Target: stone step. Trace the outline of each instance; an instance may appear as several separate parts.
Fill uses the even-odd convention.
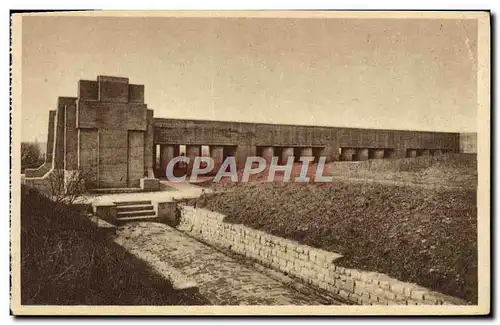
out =
[[[153,203],[149,200],[140,200],[138,201],[120,201],[114,202],[115,205],[120,206],[140,205],[150,205]]]
[[[158,217],[154,215],[152,216],[139,216],[127,217],[117,218],[116,221],[117,226],[119,226],[128,223],[126,222],[143,221],[154,221],[158,220]]]
[[[127,205],[123,206],[117,206],[117,212],[124,212],[139,211],[152,210],[154,209],[153,205]]]
[[[133,217],[140,217],[155,216],[156,218],[156,211],[152,210],[147,210],[145,211],[123,211],[117,212],[117,219],[121,219]]]

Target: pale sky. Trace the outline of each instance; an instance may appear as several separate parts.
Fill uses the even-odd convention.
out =
[[[77,83],[79,79],[95,80],[98,75],[129,77],[132,84],[145,84],[145,101],[157,117],[374,128],[470,132],[476,132],[476,86],[477,29],[475,20],[401,19],[383,19],[217,18],[23,17],[22,87],[23,141],[46,141],[49,109],[55,109],[58,96],[77,96]]]

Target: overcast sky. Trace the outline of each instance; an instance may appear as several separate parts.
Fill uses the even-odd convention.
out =
[[[145,84],[145,98],[149,108],[154,109],[155,117],[222,120],[312,125],[470,132],[476,132],[476,69],[477,33],[475,20],[385,19],[365,19],[181,18],[23,17],[22,87],[23,141],[46,141],[49,109],[55,109],[58,96],[76,96],[78,79],[96,80],[97,75],[129,77],[132,84]]]

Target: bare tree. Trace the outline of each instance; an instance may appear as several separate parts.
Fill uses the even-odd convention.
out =
[[[54,202],[65,202],[71,204],[80,196],[85,192],[87,188],[86,184],[88,177],[87,173],[81,169],[72,171],[65,171],[62,169],[54,169],[49,178],[50,184],[50,193],[51,197]]]

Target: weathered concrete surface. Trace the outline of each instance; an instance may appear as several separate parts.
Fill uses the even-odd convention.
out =
[[[129,94],[129,79],[120,77],[98,76],[97,80],[99,84],[99,100],[104,102],[108,101],[117,102],[127,103]]]
[[[240,169],[244,167],[246,162],[246,158],[250,156],[256,156],[256,147],[252,145],[239,145],[237,146],[235,156],[236,154],[236,161],[237,165]]]
[[[417,157],[417,150],[413,149],[409,149],[407,152],[407,157]]]
[[[129,102],[145,103],[144,102],[144,95],[145,89],[144,85],[137,85],[129,84]]]
[[[153,110],[147,109],[147,129],[145,134],[144,145],[144,174],[149,178],[154,178],[154,162],[156,158],[156,153],[154,149],[155,147],[153,140],[154,134],[154,123]]]
[[[265,159],[268,164],[271,163],[272,159],[274,156],[274,148],[270,146],[268,147],[263,147],[261,152],[261,156]]]
[[[150,263],[165,262],[177,269],[179,273],[196,282],[202,295],[215,305],[318,305],[324,303],[324,299],[312,293],[302,293],[248,265],[194,239],[166,225],[148,222],[139,222],[125,225],[118,228],[116,242],[129,250],[133,250],[137,256]]]
[[[123,129],[100,129],[99,132],[99,184],[99,188],[114,188],[127,187],[128,147],[128,131]]]
[[[55,169],[64,169],[64,153],[65,149],[64,144],[64,140],[65,126],[64,128],[65,120],[65,98],[60,97],[58,100],[58,105],[56,113],[56,121],[54,137],[53,165]]]
[[[294,148],[292,147],[286,147],[282,149],[281,156],[281,164],[283,164],[283,165],[287,163],[289,157],[293,157],[294,155]]]
[[[139,184],[141,189],[145,191],[156,191],[160,189],[160,183],[158,179],[154,178],[141,178]]]
[[[211,173],[216,173],[222,164],[224,160],[224,147],[222,146],[210,146],[210,156],[213,160],[214,161],[214,165],[211,171]]]
[[[136,103],[109,102],[91,101],[87,101],[79,100],[78,109],[78,128],[109,128],[111,127],[129,130],[147,131],[147,113],[146,104]]]
[[[99,88],[98,82],[94,80],[79,80],[78,85],[78,97],[79,99],[88,100],[98,100],[99,96],[98,94]]]
[[[165,176],[166,168],[168,164],[169,161],[179,155],[179,147],[175,145],[160,145],[160,159],[159,170],[160,176]]]
[[[356,150],[356,155],[355,160],[360,161],[364,161],[369,159],[369,149],[365,148],[361,148]]]
[[[128,133],[128,160],[127,158],[128,166],[128,173],[127,178],[128,182],[127,187],[139,187],[139,180],[144,177],[144,132],[140,131],[134,131],[130,130]]]
[[[224,147],[222,146],[210,146],[210,156],[214,161],[215,164],[220,164],[223,162],[224,158]]]
[[[65,122],[64,145],[64,169],[69,171],[78,169],[78,131],[76,128],[76,102],[72,102],[66,105],[65,112]]]
[[[288,125],[215,121],[189,120],[155,118],[155,124],[154,131],[155,143],[217,145],[259,146],[264,147],[268,146],[285,147],[320,147],[324,148],[323,154],[328,160],[338,160],[338,151],[339,147],[364,148],[393,148],[396,157],[405,157],[407,148],[424,149],[447,149],[455,152],[459,152],[459,134],[455,133],[368,129]]]
[[[46,156],[46,162],[48,162],[52,163],[53,159],[54,144],[54,140],[56,117],[56,110],[51,110],[49,113],[48,135],[47,139]]]
[[[87,175],[88,179],[87,185],[91,188],[98,188],[99,170],[98,165],[99,139],[98,130],[88,129],[78,129],[78,140],[79,146],[78,165],[79,169],[84,170]]]
[[[313,156],[313,148],[311,147],[302,147],[304,148],[300,148],[300,156],[303,157],[309,157]]]

